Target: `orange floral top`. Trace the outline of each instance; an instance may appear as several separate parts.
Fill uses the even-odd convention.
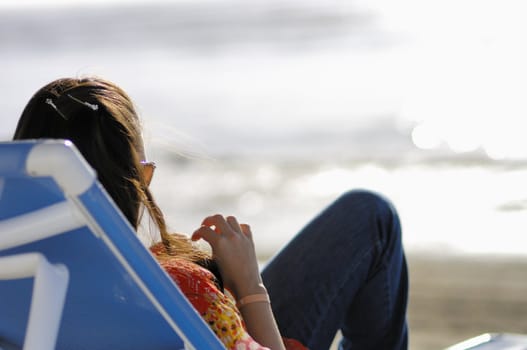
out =
[[[196,264],[174,257],[158,259],[159,263],[168,273],[177,284],[184,294],[222,342],[227,349],[238,350],[270,350],[262,346],[252,339],[248,333],[240,313],[231,297],[223,293],[214,282],[214,275],[208,270]],[[308,350],[296,340],[283,338],[287,350]],[[157,257],[160,250],[159,244],[150,249]]]

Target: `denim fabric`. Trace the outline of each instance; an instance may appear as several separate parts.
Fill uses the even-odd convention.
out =
[[[406,313],[408,293],[408,277],[405,257],[402,246],[400,221],[392,204],[378,194],[362,190],[354,190],[343,195],[315,218],[281,251],[269,263],[261,274],[270,295],[272,306],[281,334],[285,337],[297,339],[312,350],[324,350],[329,348],[336,333],[340,328],[343,336],[339,349],[367,349],[392,350],[407,349],[407,332]]]

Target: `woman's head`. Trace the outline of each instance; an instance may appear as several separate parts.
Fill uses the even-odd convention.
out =
[[[30,100],[24,110],[15,131],[14,139],[30,139],[45,138],[68,139],[73,142],[97,173],[99,180],[131,223],[136,229],[139,221],[140,205],[147,190],[147,179],[144,178],[140,161],[144,159],[144,152],[139,121],[131,100],[124,91],[114,84],[98,78],[87,78],[83,79],[65,78],[56,80],[40,89]]]

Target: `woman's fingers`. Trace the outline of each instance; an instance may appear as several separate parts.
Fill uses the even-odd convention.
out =
[[[242,233],[243,231],[240,225],[237,220],[234,216],[227,216],[226,218],[219,214],[207,217],[203,220],[202,225],[212,227],[213,225],[215,231],[220,234]]]
[[[217,233],[223,234],[227,234],[232,230],[230,226],[222,215],[218,214],[207,217],[203,220],[202,225],[209,226],[214,226]]]
[[[235,232],[242,233],[242,229],[241,229],[240,225],[237,220],[234,216],[228,216],[226,219],[227,222],[230,226]]]
[[[250,238],[252,238],[252,232],[250,226],[247,224],[242,224],[240,225],[241,229],[241,232],[245,235]]]
[[[196,230],[191,237],[194,242],[202,238],[209,243],[213,248],[213,250],[221,246],[222,238],[234,238],[239,235],[245,236],[252,243],[252,233],[248,224],[240,224],[234,216],[223,217],[222,215],[216,214],[217,215],[210,216],[204,219],[201,227]],[[239,249],[243,247],[238,244],[244,244],[240,241],[228,249]],[[222,254],[218,250],[216,253]],[[229,245],[233,243],[233,240]]]
[[[192,235],[191,240],[196,241],[200,239],[203,239],[213,246],[214,246],[218,239],[219,239],[219,235],[213,230],[208,226],[204,225],[203,225],[195,231]]]

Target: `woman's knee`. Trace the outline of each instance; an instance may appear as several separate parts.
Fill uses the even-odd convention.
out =
[[[390,200],[381,194],[370,190],[362,189],[354,189],[344,193],[336,200],[335,204],[343,207],[351,211],[355,211],[359,210],[368,212],[370,214],[374,214],[383,216],[388,214],[390,215],[397,214],[394,207]]]
[[[340,212],[345,212],[348,217],[353,220],[358,220],[368,225],[373,225],[372,229],[386,231],[400,235],[400,224],[398,214],[392,202],[386,197],[376,192],[363,189],[355,189],[344,193],[336,200],[335,204],[339,209]]]

